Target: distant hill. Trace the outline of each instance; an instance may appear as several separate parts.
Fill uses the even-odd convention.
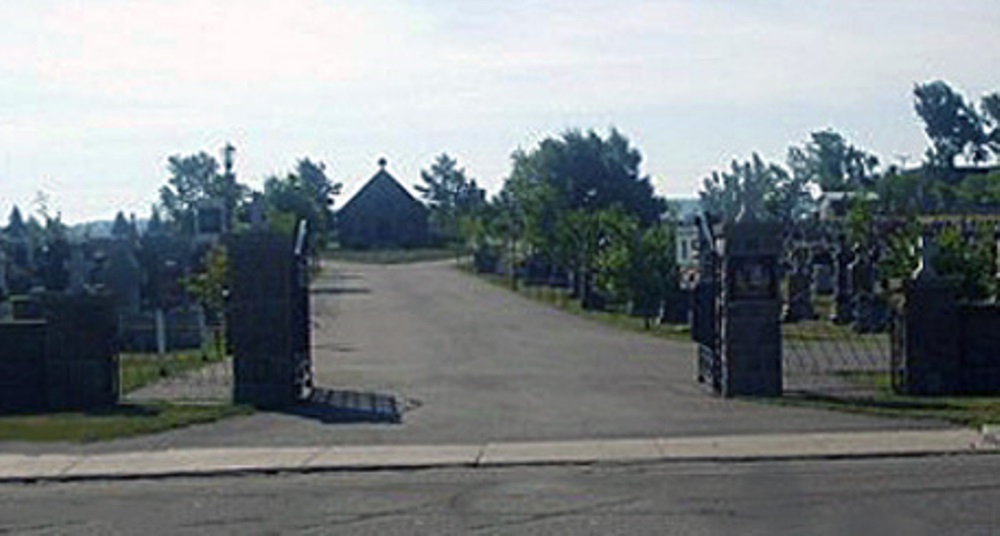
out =
[[[113,220],[93,220],[95,221],[86,222],[68,226],[67,234],[70,241],[80,241],[89,238],[107,238],[111,236],[111,232],[114,222]],[[141,220],[137,220],[136,224],[140,233],[144,232],[148,222],[145,218]]]
[[[97,220],[73,225],[69,226],[67,232],[68,238],[73,241],[78,241],[87,238],[103,238],[110,237],[113,224],[113,220]]]

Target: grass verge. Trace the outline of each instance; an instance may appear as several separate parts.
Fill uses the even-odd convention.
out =
[[[0,416],[0,441],[57,442],[83,443],[110,440],[155,433],[188,426],[213,422],[230,417],[252,413],[251,407],[224,404],[179,404],[164,402],[145,403],[121,403],[117,405],[93,410],[47,413],[32,413],[5,415]],[[166,355],[126,353],[119,356],[120,391],[123,395],[150,384],[202,368],[221,361],[213,352],[194,351],[172,352]]]
[[[812,393],[787,394],[781,398],[755,398],[751,400],[767,403],[791,406],[808,407],[884,417],[939,420],[963,426],[978,427],[984,424],[1000,422],[1000,397],[922,397],[903,395],[893,392],[889,372],[854,371],[841,373],[844,378],[875,394],[868,396],[834,396]]]
[[[658,324],[654,323],[647,327],[644,320],[618,311],[595,311],[583,309],[579,301],[569,297],[569,290],[543,286],[531,286],[519,285],[516,290],[511,287],[509,278],[500,275],[476,273],[466,266],[461,266],[459,269],[490,283],[515,292],[525,297],[554,307],[586,319],[617,328],[673,340],[691,342],[689,327],[687,324]]]
[[[455,251],[447,249],[388,249],[386,250],[332,250],[323,253],[323,259],[363,264],[400,264],[455,259]]]
[[[219,405],[122,404],[94,411],[0,416],[0,441],[57,442],[68,442],[83,443],[109,440],[161,432],[182,427],[213,422],[233,416],[250,414],[253,410],[247,406]]]
[[[123,395],[156,382],[202,368],[223,360],[215,352],[207,351],[179,351],[160,356],[156,354],[136,353],[123,353],[119,357],[120,391]]]

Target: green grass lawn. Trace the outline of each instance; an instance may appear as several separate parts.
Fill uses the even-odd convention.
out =
[[[163,402],[148,403],[122,403],[109,407],[86,411],[80,411],[0,415],[0,441],[59,442],[84,442],[103,441],[153,433],[199,424],[214,422],[225,418],[252,413],[252,408],[222,403],[218,404],[178,404]],[[193,350],[169,353],[165,355],[125,353],[119,356],[120,392],[123,395],[150,384],[186,373],[219,362],[222,358],[210,351]]]
[[[764,402],[798,406],[817,407],[853,413],[902,418],[929,419],[939,420],[965,426],[978,427],[984,424],[1000,423],[1000,397],[922,397],[897,394],[892,389],[889,372],[854,371],[841,373],[842,377],[874,393],[870,396],[829,396],[818,394],[798,394],[777,399],[754,399]]]
[[[364,264],[400,264],[455,259],[455,250],[445,249],[398,249],[376,250],[338,250],[325,251],[322,256],[325,259]]]
[[[641,318],[632,316],[620,311],[593,311],[583,309],[579,301],[569,298],[569,290],[543,286],[531,286],[519,285],[516,292],[521,295],[536,301],[548,304],[565,311],[593,321],[618,328],[659,337],[687,342],[691,342],[688,324],[660,324],[652,323],[647,327],[646,322]],[[475,274],[466,266],[461,266],[462,270],[495,285],[512,290],[510,279],[504,276],[493,274]]]
[[[119,356],[120,384],[120,391],[123,395],[145,386],[167,378],[174,377],[221,361],[223,358],[213,351],[192,350],[171,352],[163,356],[150,353],[124,353]]]
[[[121,404],[108,408],[84,412],[69,412],[8,415],[0,416],[0,441],[59,442],[72,442],[77,443],[103,441],[166,431],[172,429],[216,421],[233,416],[249,414],[253,411],[249,407],[228,405]]]

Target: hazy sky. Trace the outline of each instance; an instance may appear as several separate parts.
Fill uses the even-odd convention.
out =
[[[119,209],[145,216],[166,178],[166,157],[205,150],[217,155],[226,140],[235,144],[239,179],[257,188],[267,174],[287,172],[301,156],[322,160],[350,195],[376,170],[376,159],[384,154],[395,177],[410,186],[438,153],[449,152],[493,193],[510,170],[509,153],[570,128],[620,128],[645,155],[643,167],[663,194],[694,194],[703,176],[753,152],[782,161],[789,145],[802,143],[811,131],[831,126],[892,163],[899,154],[918,160],[926,144],[912,108],[912,84],[941,77],[972,98],[1000,89],[1000,3],[996,0],[878,0],[478,1],[369,1],[272,0],[210,1],[5,1],[0,11],[0,212],[4,221],[13,203],[33,213],[36,193],[43,190],[68,222],[111,217]]]

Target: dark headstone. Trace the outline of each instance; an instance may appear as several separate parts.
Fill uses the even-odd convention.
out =
[[[805,250],[798,250],[793,261],[792,268],[787,279],[787,298],[782,317],[783,322],[793,323],[804,320],[813,320],[816,316],[812,296],[811,265]]]
[[[835,276],[834,306],[831,315],[831,321],[837,324],[849,324],[853,319],[853,291],[850,267],[853,258],[845,239],[841,237],[836,251],[834,268]]]
[[[853,309],[853,321],[852,328],[858,333],[869,333],[875,331],[876,325],[875,296],[875,281],[876,275],[875,264],[871,254],[859,245],[855,248],[854,259],[849,268],[853,293],[852,305]]]

